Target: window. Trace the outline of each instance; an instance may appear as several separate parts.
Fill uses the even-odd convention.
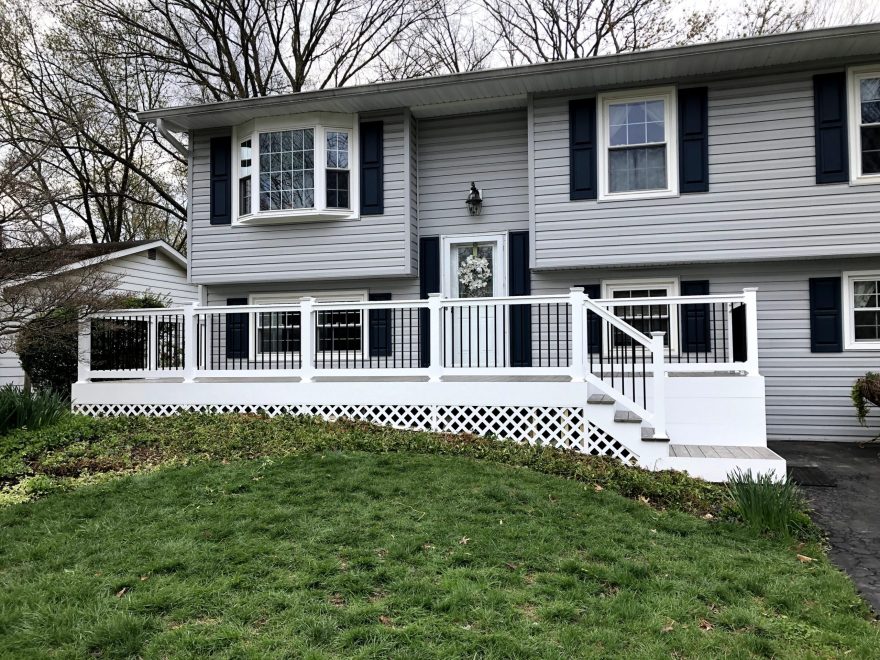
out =
[[[600,146],[600,199],[621,199],[673,195],[678,193],[675,105],[674,89],[663,89],[621,94],[600,95],[600,108],[598,137]]]
[[[880,349],[880,272],[844,273],[845,327],[846,347],[852,349]]]
[[[851,178],[853,183],[876,182],[880,176],[880,68],[871,69],[859,68],[849,70],[849,78],[850,158]]]
[[[670,305],[652,304],[643,302],[638,304],[614,306],[614,313],[634,328],[649,336],[651,332],[665,332],[664,345],[675,347],[677,332],[677,319],[670,312]],[[678,287],[676,280],[659,281],[647,280],[635,280],[631,281],[615,281],[603,283],[604,289],[603,297],[618,300],[659,298],[677,295]],[[605,341],[610,350],[616,347],[631,347],[633,339],[629,335],[614,328],[611,332],[610,341]]]
[[[327,183],[326,198],[328,208],[349,208],[349,160],[348,156],[349,140],[349,132],[337,131],[328,131],[326,135],[327,170],[326,179]]]
[[[237,221],[248,224],[264,222],[280,222],[299,219],[314,220],[354,217],[352,200],[358,199],[357,153],[353,153],[353,145],[357,144],[357,116],[326,113],[314,113],[287,117],[256,120],[235,129],[236,142],[239,146],[238,158],[234,159],[235,174],[238,184],[234,188],[233,208],[237,210]]]
[[[251,173],[252,167],[251,140],[249,139],[240,143],[239,180],[239,215],[247,215],[251,213]]]
[[[355,309],[316,311],[315,341],[318,352],[362,352],[366,341],[363,311]],[[298,353],[301,349],[301,314],[297,310],[283,312],[264,312],[256,315],[256,353]],[[265,294],[251,297],[251,304],[274,304],[297,303],[307,294]],[[324,295],[316,297],[316,302],[361,302],[367,300],[367,293],[360,293]]]
[[[259,180],[260,184],[259,205],[260,211],[312,208],[314,204],[314,129],[300,129],[298,130],[267,132],[259,134]]]

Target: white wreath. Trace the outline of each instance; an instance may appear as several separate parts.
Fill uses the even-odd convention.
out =
[[[458,270],[458,279],[461,285],[466,288],[469,292],[474,293],[480,292],[488,286],[492,272],[491,271],[489,262],[486,258],[473,254],[468,256],[460,266]]]

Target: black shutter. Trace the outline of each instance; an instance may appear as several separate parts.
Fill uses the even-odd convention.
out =
[[[215,225],[231,224],[231,136],[213,137],[210,142],[210,224]]]
[[[393,352],[392,335],[392,310],[388,309],[369,310],[369,357],[382,357],[391,356]],[[369,293],[369,301],[389,301],[393,296],[389,293]]]
[[[510,363],[512,367],[532,367],[531,305],[511,305],[509,313],[510,317]],[[509,291],[511,296],[526,296],[531,295],[529,257],[529,231],[520,231],[509,233],[510,250],[509,257]]]
[[[710,338],[710,313],[709,304],[695,304],[681,305],[680,315],[681,333],[681,350],[685,353],[708,353],[711,347]],[[709,281],[705,280],[698,281],[681,281],[681,294],[685,296],[709,294]]]
[[[679,128],[679,185],[681,193],[707,192],[709,188],[708,143],[708,110],[707,87],[680,89],[678,96]]]
[[[848,161],[846,80],[845,73],[841,72],[813,76],[816,167],[816,184],[849,182]]]
[[[384,213],[384,185],[383,162],[383,121],[360,123],[360,215],[380,215]]]
[[[439,237],[420,237],[419,270],[420,298],[426,299],[429,293],[435,293],[440,292],[440,242]],[[420,367],[430,367],[430,342],[429,309],[421,309],[419,316]]]
[[[596,141],[596,98],[569,101],[570,157],[570,200],[597,199],[597,177],[596,172],[597,164]]]
[[[747,362],[747,340],[746,305],[739,305],[731,310],[731,333],[732,355],[734,362]]]
[[[226,315],[226,357],[232,359],[248,359],[249,329],[249,318],[247,313],[231,313]],[[227,306],[245,305],[249,304],[247,298],[230,298],[226,302]]]
[[[600,354],[602,351],[602,327],[601,318],[596,314],[592,312],[587,312],[588,353],[593,354]],[[601,298],[601,288],[599,284],[593,284],[589,285],[582,285],[586,295],[592,299],[597,299]]]
[[[842,318],[841,277],[824,277],[822,278],[810,278],[809,283],[810,307],[810,326],[811,352],[842,352]]]

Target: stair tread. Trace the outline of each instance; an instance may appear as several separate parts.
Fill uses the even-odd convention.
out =
[[[615,422],[628,423],[642,423],[642,418],[634,412],[628,411],[619,411],[621,410],[615,412],[614,419]]]
[[[669,448],[669,457],[684,458],[700,458],[711,459],[715,458],[755,460],[764,459],[778,459],[782,461],[782,457],[766,447],[722,445],[690,445],[682,444],[678,445],[672,444]]]
[[[605,394],[593,394],[588,397],[588,403],[593,404],[611,404],[615,403],[614,398],[609,395]]]
[[[654,438],[655,428],[648,426],[643,426],[641,430],[641,436],[642,440],[646,441],[657,442],[669,442],[669,438]]]

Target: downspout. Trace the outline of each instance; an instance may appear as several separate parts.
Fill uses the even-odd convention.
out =
[[[175,149],[182,156],[187,159],[189,158],[189,149],[170,132],[163,119],[157,117],[155,124],[159,132]]]

